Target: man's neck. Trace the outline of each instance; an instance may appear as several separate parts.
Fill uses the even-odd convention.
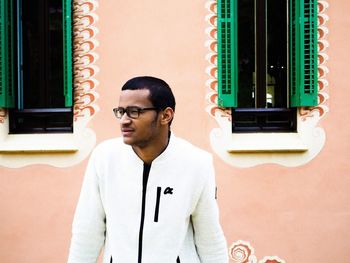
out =
[[[163,138],[156,143],[154,144],[150,144],[144,147],[134,146],[132,146],[132,147],[134,151],[144,163],[149,164],[155,159],[167,148],[170,138],[170,134],[169,132],[169,136],[162,136]]]

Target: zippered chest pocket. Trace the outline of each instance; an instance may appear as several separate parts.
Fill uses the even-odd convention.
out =
[[[161,215],[160,213],[162,201],[163,199],[163,204],[167,197],[168,198],[174,198],[173,193],[174,195],[174,188],[170,187],[162,187],[158,186],[157,189],[156,193],[156,197],[154,213],[154,222],[158,222],[160,219]]]

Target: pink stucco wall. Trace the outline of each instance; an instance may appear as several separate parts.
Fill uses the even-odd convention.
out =
[[[326,144],[320,153],[307,164],[294,168],[268,164],[247,168],[236,168],[225,163],[215,154],[215,160],[222,222],[229,245],[238,240],[248,241],[254,249],[256,258],[261,260],[265,255],[277,256],[287,262],[349,262],[350,218],[350,164],[349,143],[350,127],[347,101],[350,96],[347,70],[350,59],[348,48],[350,22],[347,1],[331,2],[327,12],[330,18],[327,25],[329,33],[327,38],[330,44],[327,52],[331,60],[327,61],[329,88],[329,111],[319,124],[326,131]],[[97,89],[100,97],[97,103],[100,109],[89,124],[97,136],[97,142],[119,135],[118,124],[110,110],[118,103],[119,89],[126,80],[136,75],[154,75],[165,79],[173,89],[177,100],[176,116],[173,129],[175,133],[210,151],[209,132],[217,124],[205,111],[206,55],[208,51],[204,44],[207,38],[205,33],[207,12],[203,1],[167,1],[154,0],[146,2],[132,1],[100,1],[96,14],[99,19],[96,25],[99,31],[97,38],[100,45],[97,49],[99,73],[96,77],[99,82]],[[9,263],[65,262],[69,248],[71,223],[87,159],[77,165],[66,168],[56,168],[46,165],[32,165],[22,168],[0,168],[0,262]]]

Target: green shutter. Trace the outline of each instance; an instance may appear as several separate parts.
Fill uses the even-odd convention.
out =
[[[64,85],[65,107],[72,107],[73,103],[73,71],[72,54],[73,56],[72,47],[72,0],[63,0],[63,37],[64,69]]]
[[[218,12],[217,26],[218,28],[218,62],[218,105],[221,107],[237,107],[238,72],[237,45],[237,0],[218,0],[217,8]]]
[[[317,67],[317,0],[291,0],[290,5],[290,83],[291,107],[311,106],[315,106],[318,104],[317,97],[318,92]]]
[[[15,83],[14,76],[14,54],[13,21],[13,5],[12,1],[4,0],[0,0],[0,107],[6,108],[10,108],[14,107],[15,101],[14,87]]]

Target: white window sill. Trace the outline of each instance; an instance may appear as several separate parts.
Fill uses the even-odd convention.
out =
[[[78,151],[78,146],[77,146],[75,138],[73,134],[17,134],[15,135],[8,135],[0,141],[0,153],[43,153],[47,152],[58,153],[73,153]]]
[[[232,134],[232,138],[226,148],[227,152],[232,153],[239,153],[262,152],[304,152],[308,151],[308,148],[298,133],[235,133],[237,134]]]
[[[74,133],[66,134],[7,134],[6,126],[0,134],[0,166],[3,166],[13,168],[18,168],[30,165],[42,164],[51,165],[55,167],[69,167],[77,164],[86,158],[96,144],[96,137],[94,131],[88,128],[80,129],[76,128]]]

